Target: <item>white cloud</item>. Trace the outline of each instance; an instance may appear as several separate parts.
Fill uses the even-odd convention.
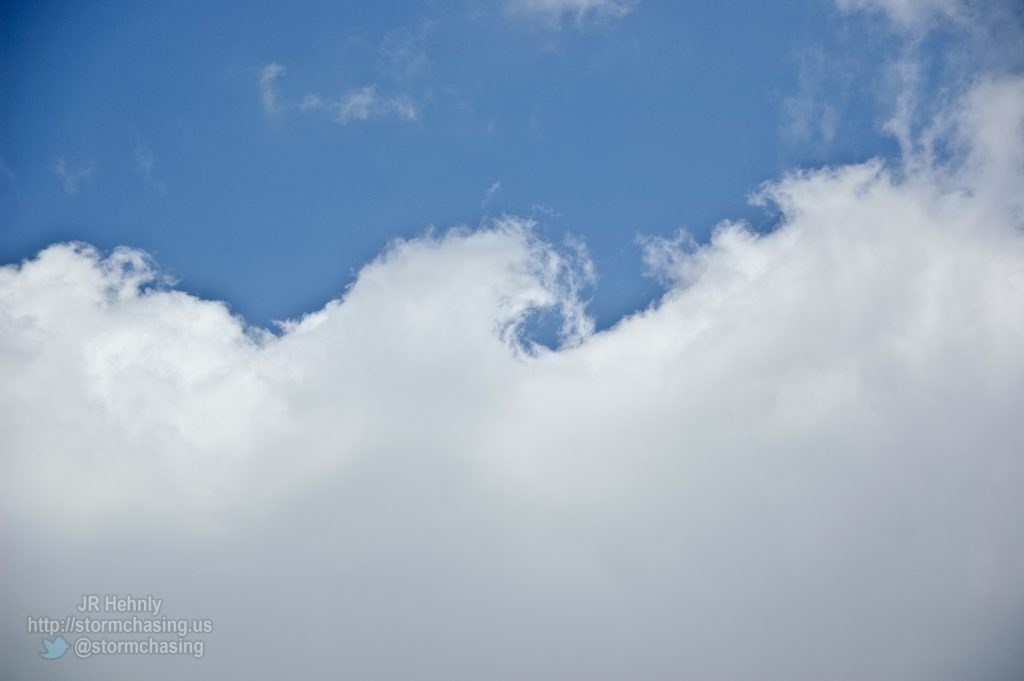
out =
[[[488,228],[397,242],[363,270],[345,296],[271,336],[248,328],[222,304],[147,283],[155,274],[144,255],[122,249],[105,258],[84,245],[56,245],[20,266],[0,268],[0,495],[6,613],[64,612],[80,592],[132,588],[160,594],[181,615],[217,617],[213,655],[188,673],[253,678],[295,677],[548,679],[587,678],[986,680],[1020,678],[1019,634],[1024,602],[1024,463],[1019,405],[1024,404],[1024,139],[1024,79],[983,79],[944,116],[943,135],[958,154],[946,166],[914,159],[898,169],[875,162],[791,174],[760,193],[784,215],[777,231],[764,235],[724,222],[707,245],[648,241],[647,262],[671,287],[658,305],[600,333],[592,332],[577,291],[589,275],[586,261],[548,246],[523,221],[507,218]],[[561,311],[571,343],[557,352],[531,347],[521,335],[539,309]],[[16,671],[31,672],[26,640],[11,634],[0,645]],[[178,661],[146,659],[148,678],[181,678]],[[95,661],[79,673],[107,678],[140,672]],[[338,652],[327,659],[302,653],[321,646]]]
[[[379,95],[375,84],[350,91],[334,100],[328,99],[316,94],[308,94],[299,104],[299,108],[304,111],[313,110],[326,110],[332,112],[335,122],[344,125],[352,121],[366,121],[372,118],[385,117],[395,117],[401,120],[413,122],[417,120],[417,111],[414,103],[407,95],[401,94],[385,97]]]
[[[593,19],[597,20],[622,18],[631,12],[638,3],[638,0],[505,0],[505,7],[511,14],[536,18],[549,23],[558,24],[567,16],[577,24]]]
[[[890,26],[905,34],[906,40],[893,44],[898,48],[883,57],[883,80],[875,85],[876,96],[891,115],[882,127],[897,139],[905,158],[920,156],[928,164],[936,143],[942,144],[947,124],[943,112],[949,109],[951,102],[962,94],[963,84],[976,81],[980,74],[1019,74],[1024,66],[1024,29],[1017,4],[1001,0],[979,3],[960,1],[839,0],[840,7],[849,10],[880,10]],[[940,28],[949,44],[939,51],[925,38]]]
[[[0,175],[10,180],[16,179],[16,176],[14,172],[6,163],[3,159],[0,159]]]
[[[978,57],[977,52],[983,52],[986,38],[1000,47],[1006,36],[1000,35],[1009,27],[1019,42],[1020,28],[1019,3],[1014,0],[834,0],[841,11],[850,12],[861,11],[881,14],[897,28],[910,34],[924,34],[942,24],[959,26],[959,28],[977,32],[976,38],[981,45],[973,45],[970,51],[972,57]]]
[[[275,115],[281,110],[280,97],[277,90],[277,81],[286,75],[287,71],[285,67],[273,61],[262,68],[260,79],[260,88],[261,98],[264,110],[269,115]]]
[[[58,177],[65,192],[72,195],[77,193],[81,185],[91,179],[94,168],[93,164],[75,167],[69,165],[64,157],[60,157],[56,159],[51,167],[52,172]]]

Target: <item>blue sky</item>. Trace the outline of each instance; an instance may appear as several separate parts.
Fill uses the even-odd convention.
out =
[[[636,238],[688,229],[701,240],[721,218],[743,218],[764,230],[774,217],[745,203],[749,193],[787,168],[891,154],[896,146],[880,129],[879,69],[897,45],[895,35],[870,17],[852,17],[823,2],[718,2],[641,3],[622,16],[593,11],[578,16],[517,12],[498,2],[382,3],[5,3],[1,52],[0,157],[7,168],[0,180],[0,261],[15,263],[54,241],[83,240],[106,250],[121,244],[148,250],[184,290],[227,301],[250,322],[262,325],[311,311],[338,294],[389,240],[509,213],[537,219],[545,239],[584,238],[601,278],[589,295],[599,328],[649,303],[661,290],[645,273]],[[300,109],[310,93],[328,103],[370,87],[381,107],[341,124],[327,105]],[[268,64],[280,64],[273,111],[263,101],[261,77]],[[415,115],[387,110],[389,101],[404,102]]]

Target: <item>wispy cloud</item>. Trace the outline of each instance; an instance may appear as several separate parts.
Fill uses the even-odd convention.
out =
[[[91,179],[95,165],[91,163],[87,165],[77,167],[69,165],[65,158],[62,156],[56,159],[51,167],[52,172],[56,175],[66,193],[72,195],[77,193],[81,185]]]
[[[287,72],[285,67],[275,62],[266,65],[262,70],[259,83],[262,102],[264,111],[269,115],[273,115],[279,112],[280,108],[279,96],[276,83],[281,77],[285,76]]]
[[[155,175],[156,163],[156,158],[151,146],[147,140],[140,136],[135,136],[134,157],[137,171],[161,194],[166,193],[166,184]]]
[[[622,18],[634,10],[640,0],[505,0],[506,11],[513,15],[534,18],[550,25],[560,25],[565,18],[570,18],[577,26],[589,20],[602,20]]]
[[[797,91],[784,98],[782,102],[782,116],[781,135],[786,142],[804,147],[808,145],[822,150],[828,147],[835,138],[839,124],[839,115],[835,104],[826,98],[826,81],[834,81],[841,76],[828,70],[828,61],[821,50],[806,50],[797,55],[798,71]]]
[[[886,30],[893,31],[904,39],[896,40],[882,67],[885,77],[876,84],[875,95],[890,114],[882,127],[899,141],[904,157],[929,156],[936,151],[935,140],[941,138],[941,130],[949,125],[939,114],[950,107],[963,90],[957,84],[977,81],[979,74],[1017,74],[1024,62],[1024,25],[1021,21],[1020,4],[1013,0],[990,0],[986,2],[972,2],[968,0],[836,0],[838,7],[844,11],[874,14]],[[954,42],[955,47],[936,51],[927,38],[938,30]],[[947,86],[936,87],[941,82]]]
[[[406,95],[380,96],[375,85],[371,85],[350,91],[335,99],[328,99],[316,94],[309,94],[298,104],[302,111],[323,110],[331,112],[335,121],[343,126],[351,121],[366,121],[372,118],[383,117],[394,117],[409,122],[417,120],[417,110],[412,100]]]
[[[389,76],[398,80],[407,80],[423,76],[428,71],[429,61],[424,43],[434,27],[434,22],[424,21],[414,28],[400,28],[386,34],[380,45],[380,58],[381,70]]]
[[[342,125],[355,121],[362,122],[376,118],[389,117],[412,122],[418,120],[418,111],[414,101],[409,95],[402,93],[381,95],[376,84],[372,84],[350,90],[337,97],[328,97],[315,93],[309,93],[297,103],[287,102],[281,98],[275,85],[278,79],[284,76],[287,72],[284,66],[275,62],[264,67],[260,81],[261,94],[265,112],[269,115],[275,115],[289,107],[295,107],[304,112],[317,111],[325,111],[331,113],[334,121]]]
[[[965,0],[835,0],[840,9],[848,11],[861,10],[877,11],[885,13],[895,24],[905,29],[916,30],[929,28],[936,19],[964,17],[967,8]]]
[[[3,159],[0,159],[0,176],[6,177],[8,179],[13,180],[17,178],[14,172],[6,163]]]
[[[481,205],[483,207],[487,206],[497,194],[501,187],[501,181],[499,180],[491,184],[485,192]]]

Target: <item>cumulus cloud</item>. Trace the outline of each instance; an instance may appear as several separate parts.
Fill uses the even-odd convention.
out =
[[[510,14],[535,18],[551,24],[560,24],[564,18],[569,17],[577,24],[590,20],[614,19],[624,17],[634,9],[639,0],[506,0],[505,7]]]
[[[69,164],[63,156],[57,158],[51,166],[51,170],[60,182],[62,187],[67,194],[73,195],[77,193],[82,184],[90,180],[92,176],[94,168],[93,164],[89,164],[84,166],[73,166]]]
[[[261,72],[259,83],[262,104],[265,113],[272,116],[280,111],[280,99],[277,87],[277,81],[288,73],[286,69],[283,65],[273,62],[264,66]]]
[[[741,223],[721,223],[707,245],[681,238],[644,243],[647,264],[669,289],[655,306],[594,333],[580,293],[594,273],[583,251],[557,249],[539,239],[527,221],[507,217],[484,228],[396,241],[362,271],[344,296],[273,334],[247,326],[224,305],[172,289],[144,253],[122,248],[106,256],[83,244],[54,245],[29,261],[0,269],[0,417],[4,612],[23,614],[68,609],[78,594],[131,589],[158,594],[184,614],[217,619],[207,660],[100,659],[72,667],[76,678],[194,678],[446,678],[1010,680],[1024,672],[1019,646],[1024,610],[1024,463],[1019,405],[1024,403],[1024,79],[982,79],[943,116],[942,134],[954,155],[890,165],[877,161],[789,174],[757,194],[783,216],[774,232],[758,235]],[[0,638],[5,667],[26,676],[35,671],[20,619]],[[530,342],[530,319],[544,310],[563,318],[563,346],[553,351]]]
[[[417,111],[414,103],[407,95],[401,94],[386,97],[379,95],[375,84],[358,89],[352,90],[335,99],[328,99],[316,94],[308,94],[299,104],[299,108],[304,111],[313,110],[325,110],[331,112],[335,121],[343,126],[352,121],[366,121],[372,118],[392,116],[405,121],[417,121]]]

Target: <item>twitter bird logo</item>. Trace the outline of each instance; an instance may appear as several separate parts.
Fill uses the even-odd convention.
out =
[[[66,652],[68,648],[68,644],[62,635],[53,640],[43,638],[42,641],[45,651],[39,652],[40,657],[50,660],[62,657]]]

